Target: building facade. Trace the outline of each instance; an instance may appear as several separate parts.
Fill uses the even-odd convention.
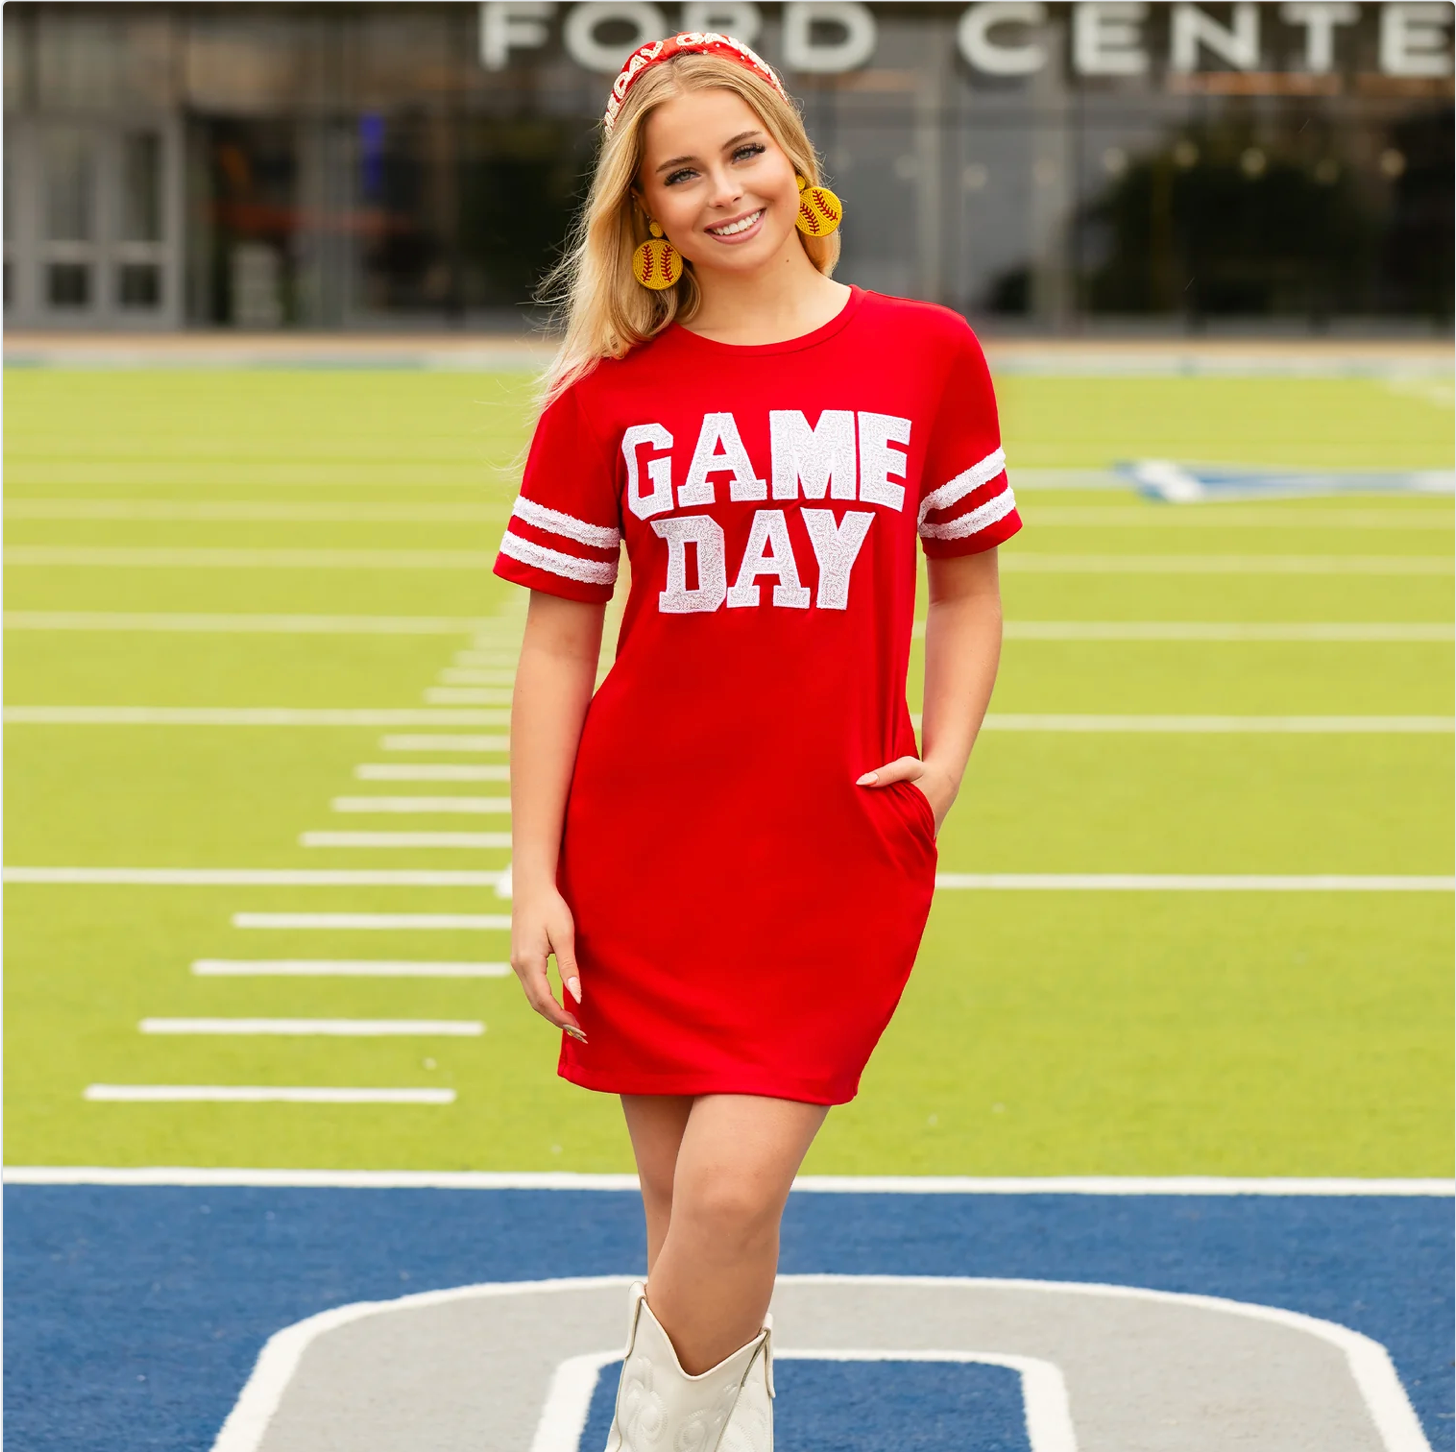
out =
[[[958,3],[569,3],[55,4],[11,0],[4,8],[4,265],[6,322],[26,328],[388,329],[521,326],[584,191],[609,80],[634,45],[675,29],[724,29],[750,42],[784,73],[847,208],[841,276],[884,291],[933,299],[1006,327],[1051,332],[1224,329],[1445,331],[1452,321],[1452,5],[1444,3]]]

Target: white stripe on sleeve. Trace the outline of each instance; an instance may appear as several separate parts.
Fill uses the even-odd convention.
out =
[[[1005,469],[1005,451],[999,448],[990,455],[926,496],[919,506],[917,524],[923,536],[926,532],[924,526],[927,513],[949,508],[974,490],[989,482]]]
[[[615,582],[618,568],[617,561],[606,562],[584,559],[539,545],[513,533],[508,528],[501,541],[501,552],[523,563],[584,583],[611,585]]]
[[[983,504],[956,519],[940,524],[925,523],[920,526],[919,533],[922,539],[957,539],[972,535],[1002,519],[1016,507],[1013,493],[1009,485],[1005,489]]]
[[[535,527],[593,546],[607,548],[615,547],[620,542],[620,531],[616,528],[595,525],[564,512],[549,508],[519,495],[514,504],[512,513]]]

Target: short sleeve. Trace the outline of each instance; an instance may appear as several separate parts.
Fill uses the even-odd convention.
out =
[[[926,557],[941,558],[980,552],[1002,543],[1021,528],[1002,450],[996,402],[988,366],[979,342],[969,325],[960,320],[937,413],[933,420],[921,487],[916,525]]]
[[[583,415],[575,390],[569,388],[542,413],[533,436],[519,491],[493,567],[494,574],[523,586],[583,602],[604,603],[612,597],[617,576],[622,533],[618,491],[612,466]]]

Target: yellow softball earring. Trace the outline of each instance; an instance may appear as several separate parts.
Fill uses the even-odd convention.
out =
[[[834,232],[839,226],[843,216],[843,206],[838,196],[830,189],[821,185],[810,186],[805,177],[798,175],[797,182],[800,194],[796,225],[801,232],[811,236],[826,236]]]
[[[643,286],[655,291],[664,290],[674,285],[683,273],[683,257],[665,237],[662,227],[654,219],[649,224],[650,237],[637,248],[633,256],[633,270],[636,280]]]

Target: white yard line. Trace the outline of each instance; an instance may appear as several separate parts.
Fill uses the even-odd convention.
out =
[[[1013,573],[1061,574],[1169,574],[1439,576],[1456,574],[1456,560],[1444,555],[1326,555],[1120,554],[1083,554],[1018,551],[1013,549],[1001,556],[1000,570]]]
[[[440,681],[446,686],[509,686],[515,681],[516,671],[509,667],[473,667],[451,667],[443,669],[440,674]]]
[[[430,571],[441,570],[490,571],[496,557],[495,551],[456,549],[269,548],[116,546],[13,545],[3,549],[4,562],[8,567],[183,569],[305,569]]]
[[[423,763],[402,762],[398,763],[364,763],[356,765],[354,773],[356,779],[367,781],[449,781],[466,782],[509,781],[509,765],[503,764]]]
[[[1445,734],[1456,730],[1456,718],[1443,716],[1265,716],[1045,714],[991,713],[984,719],[983,730],[1018,732],[1201,734]],[[920,718],[918,712],[911,717],[918,729]]]
[[[445,685],[426,688],[423,699],[430,705],[485,706],[510,706],[514,694],[510,688]]]
[[[510,931],[511,921],[510,914],[409,913],[324,913],[240,912],[232,916],[232,925],[239,929],[302,930],[427,931]]]
[[[473,832],[387,832],[307,831],[300,834],[299,843],[304,848],[387,849],[509,849],[512,844],[511,833]]]
[[[249,1086],[235,1085],[120,1085],[99,1083],[87,1086],[83,1098],[95,1102],[144,1103],[261,1103],[450,1105],[455,1102],[456,1095],[453,1089]]]
[[[508,753],[510,744],[509,737],[497,735],[404,734],[384,736],[380,743],[380,749],[388,751],[421,752]]]
[[[140,1032],[151,1035],[306,1036],[344,1037],[417,1036],[478,1037],[485,1032],[484,1022],[472,1020],[305,1019],[273,1018],[171,1018],[149,1017],[141,1020],[138,1026]]]
[[[1258,506],[1223,504],[1213,501],[1191,507],[1154,504],[1140,506],[1111,505],[1103,507],[1055,506],[1035,505],[1024,511],[1028,525],[1050,527],[1295,529],[1428,531],[1451,532],[1456,521],[1449,507],[1418,506],[1410,509],[1314,507],[1303,509],[1274,505]]]
[[[0,880],[10,884],[158,886],[407,887],[496,887],[509,879],[509,870],[323,869],[171,868],[9,866],[0,871]]]
[[[1058,1177],[842,1176],[800,1175],[793,1182],[794,1192],[807,1193],[1010,1195],[1341,1197],[1451,1197],[1456,1186],[1450,1179],[1380,1178],[1062,1176]],[[123,1187],[421,1189],[496,1191],[506,1189],[558,1190],[639,1193],[639,1179],[634,1173],[439,1171],[267,1168],[47,1166],[7,1166],[2,1174],[6,1184],[91,1185]]]
[[[1272,875],[1244,874],[1145,874],[1125,873],[1069,874],[986,874],[936,873],[936,890],[1037,891],[1314,892],[1456,892],[1456,877],[1326,874]]]
[[[315,501],[203,500],[50,498],[6,499],[3,514],[8,518],[35,520],[104,520],[454,523],[488,523],[507,519],[511,505],[464,504]]]
[[[510,868],[498,870],[127,868],[13,866],[2,869],[6,884],[194,886],[500,887],[510,881]],[[967,874],[938,872],[935,885],[941,890],[1215,891],[1444,892],[1456,889],[1456,877],[1435,875],[1325,874]],[[459,918],[453,915],[324,914],[238,914],[233,923],[241,927],[428,926],[509,927],[509,917]]]
[[[1297,622],[1282,623],[1139,621],[1118,622],[1078,621],[1007,621],[1002,632],[1007,640],[1150,642],[1387,643],[1446,643],[1456,640],[1456,625],[1436,622],[1387,623]],[[924,636],[924,621],[916,621],[915,635]]]
[[[508,726],[510,712],[490,710],[241,707],[54,706],[21,706],[5,706],[2,719],[10,724],[91,725],[317,727],[458,726]]]
[[[487,623],[483,618],[469,617],[314,615],[310,614],[254,614],[16,611],[4,614],[4,628],[14,630],[61,631],[259,634],[474,635]]]
[[[485,649],[467,649],[457,651],[454,657],[455,665],[461,668],[470,668],[493,667],[509,669],[513,676],[519,660],[519,650]]]
[[[431,814],[498,815],[511,813],[510,797],[461,796],[344,796],[333,798],[330,810],[344,814]]]
[[[346,960],[288,959],[264,960],[198,959],[191,966],[192,975],[202,977],[280,977],[425,978],[464,979],[510,977],[513,971],[509,963],[435,960]]]

